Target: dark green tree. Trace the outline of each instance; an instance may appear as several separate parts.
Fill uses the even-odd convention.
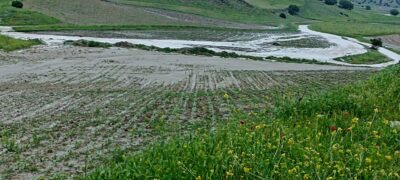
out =
[[[339,7],[344,9],[351,10],[354,8],[354,4],[348,0],[340,0],[339,5]]]
[[[395,16],[399,15],[399,11],[396,9],[392,9],[390,12],[391,15]]]
[[[288,13],[291,15],[296,15],[300,12],[300,8],[296,5],[289,5],[288,9]]]
[[[337,0],[325,0],[325,2],[324,0],[325,4],[330,5],[336,5],[337,4]]]
[[[13,7],[18,8],[23,8],[23,3],[20,1],[12,1],[11,4]]]

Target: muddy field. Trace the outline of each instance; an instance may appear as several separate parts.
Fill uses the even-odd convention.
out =
[[[175,134],[182,134],[198,127],[212,129],[217,122],[228,120],[232,109],[250,112],[273,106],[275,97],[271,94],[287,91],[291,89],[300,90],[304,93],[316,90],[327,89],[366,78],[375,71],[370,69],[349,67],[263,62],[238,59],[223,59],[215,57],[202,57],[123,49],[91,49],[72,47],[38,47],[33,49],[10,53],[0,53],[0,173],[4,178],[25,179],[42,176],[51,177],[59,177],[85,173],[112,155],[119,149],[137,151],[158,139],[163,139]],[[225,93],[232,97],[229,102],[223,98]]]

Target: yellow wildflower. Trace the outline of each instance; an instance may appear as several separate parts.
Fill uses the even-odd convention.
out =
[[[226,92],[223,97],[223,98],[227,100],[228,98],[229,100],[229,96]]]
[[[229,150],[228,153],[229,154],[233,154],[234,151],[233,150]]]
[[[229,176],[233,176],[234,175],[232,171],[230,170],[226,172],[226,175]]]
[[[389,121],[386,119],[384,119],[383,122],[386,126],[387,125],[389,124]]]
[[[291,145],[295,143],[293,139],[294,138],[290,138],[287,143],[289,144],[287,145]]]
[[[372,159],[367,157],[366,160],[365,158],[366,163],[371,164],[372,163]]]
[[[310,179],[310,175],[306,174],[303,176],[303,179],[305,180],[309,180]]]
[[[297,173],[297,169],[295,168],[291,169],[289,169],[288,172],[288,174],[292,175],[293,174]]]
[[[202,179],[201,176],[197,176],[196,179],[197,180],[201,180]]]
[[[385,156],[385,159],[389,161],[390,161],[394,158],[393,157],[388,155],[389,156]]]
[[[359,118],[355,117],[352,119],[352,123],[355,124],[357,124],[359,120]]]
[[[331,177],[329,177],[325,180],[333,180],[335,178]]]
[[[245,173],[249,173],[251,170],[251,168],[245,167],[243,169]]]

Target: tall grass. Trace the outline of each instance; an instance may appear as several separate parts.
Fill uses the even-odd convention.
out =
[[[226,179],[301,179],[372,179],[376,178],[391,179],[398,179],[400,171],[400,137],[399,130],[390,126],[392,120],[398,120],[400,116],[400,66],[394,66],[378,74],[367,81],[321,94],[312,95],[304,98],[293,98],[289,94],[282,98],[282,103],[276,105],[275,109],[264,109],[257,113],[244,113],[237,110],[229,122],[221,123],[214,132],[206,129],[197,129],[189,137],[176,137],[168,142],[159,142],[148,149],[136,155],[129,155],[119,154],[110,161],[82,179]],[[225,94],[224,98],[228,104],[230,100],[229,94]]]

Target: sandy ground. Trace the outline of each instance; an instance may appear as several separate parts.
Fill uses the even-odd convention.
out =
[[[188,56],[177,54],[169,54],[129,49],[116,49],[82,48],[70,46],[38,46],[33,48],[9,53],[0,52],[0,179],[34,179],[41,176],[50,177],[70,176],[84,173],[86,169],[93,169],[118,148],[135,152],[161,137],[161,133],[165,135],[183,133],[193,128],[202,127],[212,129],[218,121],[228,119],[232,105],[246,112],[269,107],[273,101],[272,90],[278,88],[281,92],[288,88],[300,89],[309,87],[327,89],[358,80],[367,78],[371,73],[369,68],[265,62],[240,59],[225,59],[217,57]],[[229,93],[233,100],[228,105],[223,98],[223,93]]]

